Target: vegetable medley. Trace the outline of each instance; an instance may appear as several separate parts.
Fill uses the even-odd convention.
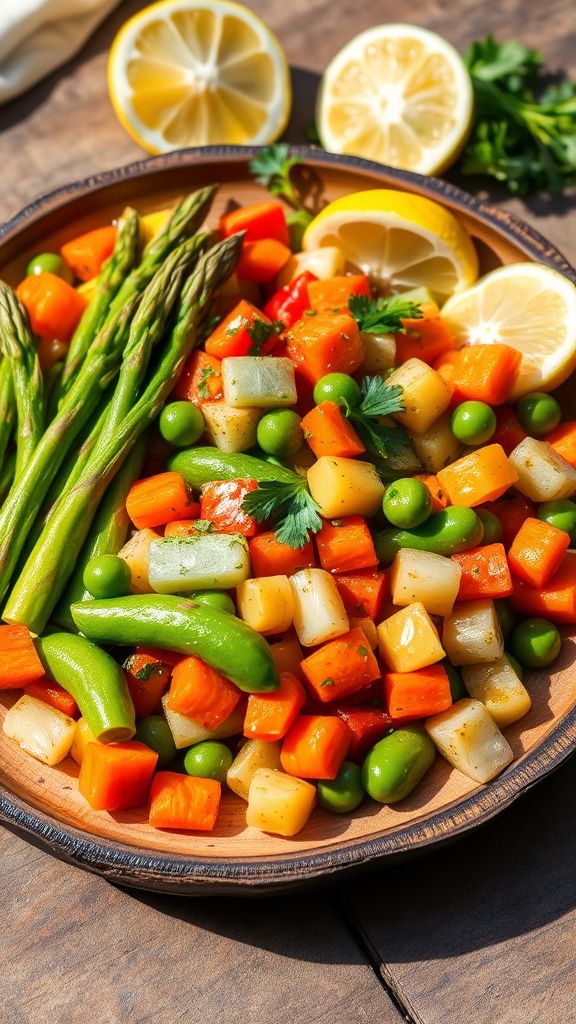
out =
[[[0,284],[0,463],[0,587],[5,625],[0,626],[0,687],[25,689],[6,714],[3,731],[32,756],[51,766],[71,755],[79,766],[79,791],[93,809],[109,812],[148,804],[150,824],[160,829],[213,830],[224,785],[247,802],[247,824],[286,837],[301,831],[317,803],[333,813],[352,813],[366,797],[392,804],[410,795],[440,754],[477,783],[486,783],[510,764],[514,754],[502,730],[527,714],[532,703],[524,669],[547,669],[562,648],[558,624],[576,622],[576,506],[576,422],[562,422],[559,404],[551,394],[531,393],[510,404],[522,352],[499,342],[458,347],[432,293],[421,287],[388,297],[375,294],[367,275],[348,269],[338,246],[293,253],[284,208],[275,198],[224,213],[215,232],[203,228],[215,191],[209,187],[182,200],[174,210],[142,216],[128,208],[115,226],[102,226],[32,260],[16,292]]]

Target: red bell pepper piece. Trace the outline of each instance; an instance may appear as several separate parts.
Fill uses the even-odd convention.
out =
[[[243,298],[215,329],[205,343],[205,350],[208,355],[222,359],[227,357],[265,354],[272,349],[278,339],[272,322],[263,312]]]
[[[256,489],[258,485],[256,480],[248,478],[225,481],[214,481],[206,483],[203,487],[201,497],[201,519],[213,522],[216,531],[220,533],[241,533],[245,536],[252,537],[257,533],[257,523],[254,517],[243,511],[242,503],[246,494]]]
[[[308,287],[309,283],[318,279],[311,272],[305,271],[272,295],[263,308],[264,313],[273,321],[279,321],[283,323],[285,329],[288,329],[302,317],[307,309],[311,306]]]
[[[289,231],[283,206],[277,201],[272,200],[240,207],[223,215],[220,220],[220,233],[224,239],[233,234],[244,231],[246,242],[252,242],[264,239],[274,239],[287,247],[289,243]]]
[[[376,708],[344,705],[336,708],[335,712],[347,725],[352,735],[352,740],[348,755],[351,760],[361,762],[371,747],[388,732],[392,725],[391,717],[384,709]]]

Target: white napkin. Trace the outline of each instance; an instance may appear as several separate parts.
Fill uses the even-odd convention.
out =
[[[116,5],[119,0],[0,0],[0,105],[21,93],[73,56],[82,46],[96,27]]]

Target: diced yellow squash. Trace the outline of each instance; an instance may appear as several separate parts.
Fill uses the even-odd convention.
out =
[[[400,385],[403,390],[404,412],[395,414],[395,418],[405,426],[409,431],[420,434],[428,430],[433,423],[447,410],[452,394],[452,388],[431,366],[416,358],[411,358],[395,370],[388,378],[389,385]]]
[[[388,370],[393,368],[396,360],[396,343],[395,336],[391,334],[374,334],[367,332],[362,332],[362,339],[364,346],[364,357],[361,369],[365,372],[371,374],[383,373]]]
[[[294,365],[289,358],[269,356],[237,356],[223,358],[222,363],[222,376],[225,402],[236,408],[257,408],[261,410],[293,405],[298,401],[295,380]]]
[[[254,408],[235,408],[222,401],[206,402],[201,406],[206,425],[206,432],[211,443],[220,450],[227,453],[234,453],[246,451],[256,444],[258,423],[262,415],[262,410]]]
[[[22,749],[44,764],[52,766],[58,764],[70,753],[76,729],[76,721],[43,701],[25,694],[9,709],[4,718],[3,730],[6,735],[17,742]]]
[[[461,575],[461,567],[451,559],[434,553],[407,548],[399,550],[392,564],[390,578],[393,604],[400,606],[407,606],[417,601],[421,602],[431,615],[447,616],[451,613],[458,594]]]
[[[331,456],[321,456],[310,469],[307,476],[310,493],[319,506],[321,515],[327,518],[344,517],[354,515],[368,517],[374,515],[379,508],[385,491],[385,487],[372,464],[354,459]]]
[[[504,728],[525,716],[531,708],[531,697],[505,655],[495,662],[465,666],[462,669],[462,677],[466,688],[471,698],[482,701],[499,728]]]
[[[455,460],[460,455],[462,447],[460,443],[455,437],[450,428],[450,414],[445,414],[440,417],[424,432],[410,434],[411,441],[415,452],[423,468],[426,472],[435,474]]]
[[[75,762],[81,766],[87,745],[92,742],[98,742],[86,719],[82,717],[76,722],[76,728],[70,753]]]
[[[125,560],[130,568],[131,580],[130,593],[153,593],[149,578],[149,557],[150,547],[153,542],[158,540],[159,536],[156,532],[150,529],[142,529],[134,534],[125,544],[119,553],[119,557]]]
[[[295,835],[302,830],[309,818],[316,803],[316,788],[308,782],[279,772],[262,768],[255,773],[250,786],[246,819],[248,825],[264,831],[288,837]]]
[[[443,658],[445,653],[441,644],[437,630],[422,602],[415,602],[389,617],[378,625],[379,649],[381,657],[388,667],[395,672],[410,672],[432,665]]]
[[[153,211],[144,215],[140,219],[140,234],[141,242],[143,246],[147,245],[158,233],[165,225],[173,213],[173,208],[164,208],[164,209]]]
[[[252,629],[264,635],[283,633],[291,627],[294,613],[294,600],[288,577],[284,575],[247,579],[237,587],[237,604],[239,615]]]
[[[449,660],[455,665],[473,665],[477,663],[492,663],[501,658],[504,651],[504,645],[502,633],[494,604],[491,600],[479,600],[462,603],[455,606],[452,614],[444,619],[442,638],[442,642]]]
[[[320,248],[294,254],[283,267],[277,279],[277,287],[282,287],[306,271],[313,273],[319,280],[329,280],[342,274],[345,269],[345,257],[343,251],[337,246],[326,246]]]
[[[532,501],[540,502],[570,498],[576,489],[576,468],[573,467],[546,442],[528,436],[510,453],[509,460],[520,478],[513,486]]]
[[[357,617],[349,616],[349,621],[350,629],[358,627],[364,632],[368,643],[372,650],[375,650],[378,646],[378,634],[376,626],[372,618],[366,617]]]
[[[504,769],[513,759],[512,749],[482,702],[472,699],[462,699],[446,711],[427,719],[425,723],[426,730],[441,753],[450,764],[478,783],[487,783]]]
[[[297,638],[295,635],[289,635],[277,641],[271,643],[270,649],[273,660],[279,672],[290,672],[302,679],[301,663],[304,657],[303,651]]]
[[[306,568],[296,572],[289,578],[294,600],[294,627],[300,642],[304,646],[313,646],[325,642],[343,634],[349,630],[349,620],[335,582],[330,573],[319,568]]]
[[[168,703],[170,694],[165,694],[162,699],[163,712],[171,732],[176,748],[181,749],[205,740],[224,739],[241,733],[243,728],[244,709],[236,707],[228,718],[214,730],[210,730],[196,722],[191,718],[171,710]]]
[[[229,788],[244,800],[248,801],[249,790],[253,778],[257,771],[264,769],[281,772],[280,752],[281,744],[258,740],[247,740],[240,749],[228,771],[226,781]]]

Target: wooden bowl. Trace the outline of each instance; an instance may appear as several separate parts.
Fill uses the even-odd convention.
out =
[[[0,733],[1,778],[0,820],[56,855],[126,885],[185,894],[268,892],[316,880],[383,858],[401,855],[459,835],[494,816],[568,757],[576,738],[576,687],[573,670],[576,633],[568,633],[559,659],[551,673],[533,672],[527,681],[533,702],[531,713],[505,733],[515,752],[515,762],[489,786],[476,785],[440,758],[413,795],[398,806],[381,806],[368,800],[353,816],[335,816],[317,809],[305,830],[292,840],[266,835],[245,827],[245,804],[231,793],[224,794],[217,830],[208,836],[150,829],[143,809],[116,814],[92,812],[76,789],[77,766],[69,759],[53,769],[38,763]],[[0,275],[15,284],[33,252],[55,249],[74,231],[87,230],[117,215],[128,202],[143,211],[161,207],[183,193],[210,182],[222,183],[215,210],[217,216],[231,198],[247,203],[263,196],[249,177],[247,163],[256,151],[234,147],[211,147],[153,158],[62,188],[31,204],[0,231]],[[319,200],[373,187],[401,188],[440,201],[455,213],[477,242],[483,272],[501,264],[529,259],[548,264],[575,281],[576,275],[554,246],[505,211],[486,206],[448,183],[381,167],[359,159],[346,159],[304,148],[299,151],[305,162],[307,186]],[[3,692],[3,703],[7,708],[19,694]]]

